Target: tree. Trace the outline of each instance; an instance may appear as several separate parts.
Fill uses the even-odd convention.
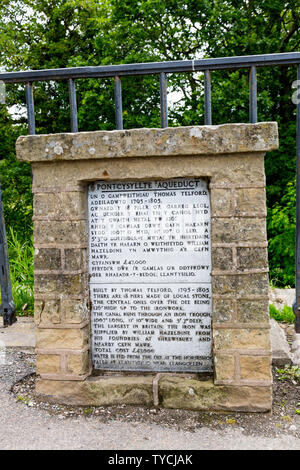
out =
[[[31,182],[31,169],[29,164],[18,162],[15,155],[15,142],[21,131],[18,127],[13,126],[12,120],[3,106],[0,109],[0,133],[1,137],[0,144],[0,181],[2,188],[2,193],[4,205],[4,213],[7,227],[13,227],[15,231],[19,234],[21,242],[31,237],[32,232],[32,205]]]
[[[300,41],[299,27],[300,7],[298,0],[121,0],[4,0],[0,7],[1,48],[4,52],[0,60],[0,64],[10,70],[34,69],[186,59],[294,51],[298,49]],[[269,233],[271,241],[277,233],[270,214],[275,207],[280,211],[290,198],[289,183],[294,182],[295,166],[295,107],[291,101],[291,84],[296,77],[296,67],[258,69],[259,108],[258,113],[259,120],[275,120],[279,123],[280,139],[280,149],[266,156],[267,190],[269,213]],[[212,72],[212,102],[214,123],[248,121],[248,70]],[[159,126],[159,84],[157,76],[142,77],[126,77],[122,79],[124,128]],[[113,83],[111,79],[77,80],[79,130],[114,129]],[[202,124],[204,120],[203,103],[203,74],[173,74],[168,77],[170,97],[170,125]],[[62,132],[69,130],[69,116],[67,82],[43,82],[35,85],[36,120],[38,133]],[[24,88],[11,85],[8,89],[8,103],[24,103]],[[290,230],[288,240],[290,259],[294,257],[294,242]],[[279,257],[275,257],[278,267],[283,266]],[[293,221],[292,209],[288,229]],[[23,124],[25,118],[21,116],[18,122]]]

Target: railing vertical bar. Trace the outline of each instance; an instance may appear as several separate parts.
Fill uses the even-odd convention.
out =
[[[123,128],[122,103],[122,96],[121,81],[120,77],[116,76],[114,78],[114,83],[115,103],[115,113],[116,129],[118,130],[122,130]]]
[[[35,124],[34,102],[33,95],[33,86],[32,82],[26,82],[26,99],[27,109],[28,121],[29,133],[30,135],[34,135],[36,133]]]
[[[204,84],[205,100],[204,104],[205,120],[205,125],[210,125],[212,124],[212,120],[211,99],[211,81],[210,70],[205,70],[204,73]]]
[[[74,79],[69,79],[68,82],[69,95],[70,111],[71,131],[71,132],[76,133],[78,132],[78,124],[77,109],[76,92],[75,83]]]
[[[167,80],[166,73],[162,72],[160,74],[160,103],[161,123],[161,127],[164,128],[168,127],[168,113],[167,92]]]
[[[295,327],[296,333],[300,333],[300,102],[298,98],[297,107],[297,115],[296,156],[296,303],[294,311],[295,313]],[[297,71],[297,99],[299,94],[300,74],[300,64],[298,64]]]
[[[256,67],[252,66],[250,70],[249,89],[250,87],[249,100],[249,117],[250,123],[256,123],[257,121],[257,78]]]

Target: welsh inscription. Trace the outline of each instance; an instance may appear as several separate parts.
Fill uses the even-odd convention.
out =
[[[96,182],[89,186],[89,220],[90,228],[89,265],[92,308],[92,355],[95,369],[139,371],[171,371],[194,372],[211,370],[211,261],[210,238],[210,208],[208,187],[206,181],[199,179],[174,179],[174,180],[134,182]]]

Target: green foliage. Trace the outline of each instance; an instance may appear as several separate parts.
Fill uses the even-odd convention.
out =
[[[17,401],[20,402],[25,403],[23,404],[28,405],[30,401],[27,397],[20,395],[17,396]]]
[[[295,323],[295,316],[292,308],[286,305],[281,309],[279,311],[273,304],[269,304],[269,309],[270,317],[274,319],[279,322]]]
[[[31,181],[31,169],[29,164],[19,162],[16,158],[15,151],[15,142],[18,137],[25,129],[21,126],[15,126],[5,107],[0,105],[0,131],[1,135],[0,144],[0,181],[4,206],[4,214],[7,227],[12,227],[14,232],[18,234],[18,238],[24,241],[30,239],[32,232],[32,204]]]
[[[34,258],[33,241],[31,238],[24,242],[19,239],[10,227],[8,239],[8,245],[10,264],[10,269],[13,299],[16,306],[17,315],[21,316],[33,314],[34,309],[33,300],[33,256]]]
[[[299,367],[295,365],[295,366],[286,365],[285,364],[284,369],[277,368],[276,370],[278,374],[280,374],[279,380],[292,382],[294,385],[298,384],[300,381],[300,369]]]
[[[284,194],[279,202],[275,202],[274,206],[268,210],[268,229],[269,251],[269,255],[270,277],[274,285],[281,286],[295,286],[295,246],[296,224],[296,213],[295,209],[296,203],[296,182],[294,178],[293,182],[287,183]]]

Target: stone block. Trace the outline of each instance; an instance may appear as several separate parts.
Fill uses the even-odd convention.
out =
[[[240,355],[240,375],[242,380],[256,380],[269,381],[272,379],[271,370],[271,357],[267,356],[260,356]]]
[[[83,293],[85,284],[84,276],[80,274],[35,274],[34,285],[34,290],[36,295],[45,294],[52,294],[58,296],[62,294],[71,295],[79,295]]]
[[[61,323],[60,300],[35,300],[34,307],[35,322],[37,326],[41,326],[45,325],[49,326],[51,324],[57,324]]]
[[[50,219],[54,217],[56,213],[56,195],[53,193],[38,193],[34,194],[33,206],[34,214],[35,217],[43,217],[48,218]]]
[[[215,270],[230,270],[234,269],[233,263],[233,259],[232,248],[218,247],[212,247],[212,268]]]
[[[237,297],[241,297],[255,295],[268,295],[268,273],[256,273],[258,274],[236,275],[215,275],[212,279],[212,283],[213,293],[220,294],[231,294]]]
[[[35,245],[48,244],[66,245],[75,244],[79,244],[86,243],[87,237],[87,227],[85,221],[80,220],[78,221],[35,221],[34,226],[34,239]]]
[[[81,349],[85,347],[88,343],[89,339],[89,333],[87,328],[79,329],[80,328],[68,329],[55,329],[47,328],[43,329],[39,328],[37,331],[37,345],[36,345],[38,349]]]
[[[235,309],[234,302],[233,300],[221,299],[213,299],[213,318],[214,322],[219,323],[230,322],[234,321],[235,315]]]
[[[267,411],[271,409],[271,387],[249,385],[248,381],[265,381],[269,370],[268,355],[270,348],[266,301],[260,299],[268,294],[268,273],[238,273],[233,270],[264,270],[267,266],[266,249],[254,246],[266,244],[264,152],[278,147],[277,123],[258,123],[159,129],[141,129],[111,132],[103,131],[87,133],[21,137],[17,144],[18,158],[33,163],[35,199],[35,245],[42,247],[36,254],[35,270],[36,321],[39,326],[37,333],[37,347],[47,353],[38,359],[38,370],[45,374],[58,374],[57,380],[37,380],[37,393],[53,402],[103,406],[121,404],[153,406],[153,375],[110,374],[84,379],[89,370],[90,331],[88,327],[76,328],[89,319],[88,274],[78,272],[87,269],[86,245],[88,241],[87,204],[86,189],[88,181],[148,180],[193,177],[205,178],[210,181],[212,217],[211,233],[213,274],[212,278],[215,368],[216,385],[212,380],[200,380],[196,374],[175,377],[170,375],[157,376],[159,405],[171,408],[184,408],[194,410],[243,411]],[[64,269],[69,272],[40,275],[37,270],[55,270]],[[62,370],[59,363],[59,353],[63,353]],[[237,386],[240,374],[245,383]],[[228,271],[222,275],[214,275],[219,271]],[[62,250],[62,266],[60,262],[60,250]],[[70,380],[64,380],[69,373]]]
[[[36,392],[41,399],[55,403],[96,406],[132,405],[147,406],[153,406],[153,387],[152,382],[153,378],[148,376],[106,376],[102,377],[92,377],[83,381],[66,381],[44,380],[38,380],[36,384]]]
[[[159,382],[159,391],[160,403],[164,408],[179,409],[185,409],[199,411],[205,410],[218,411],[248,411],[246,412],[269,411],[272,407],[272,392],[271,387],[238,386],[224,385],[214,385],[212,380],[202,381],[192,379],[176,377],[163,377]]]
[[[271,327],[270,334],[272,353],[272,364],[279,366],[283,366],[286,364],[292,364],[292,356],[289,345],[286,338],[285,334],[283,330],[277,322],[271,317],[270,322]]]
[[[245,247],[237,247],[237,267],[239,270],[250,269],[268,269],[268,257],[267,248],[253,247],[255,248]]]
[[[86,203],[87,205],[86,198],[87,200],[86,194],[82,191],[71,191],[67,192],[63,192],[59,193],[59,197],[57,213],[60,218],[67,219],[74,219],[87,218],[87,210]]]
[[[61,371],[61,359],[60,355],[52,354],[38,354],[37,357],[36,367],[36,371],[38,375],[45,374],[59,374]]]
[[[269,306],[267,298],[264,300],[249,300],[237,299],[237,321],[243,323],[264,323],[269,324]]]
[[[54,248],[36,248],[35,250],[34,265],[35,269],[40,270],[57,270],[61,269],[61,250]]]
[[[251,124],[226,124],[215,126],[193,126],[158,129],[134,129],[123,131],[110,131],[80,132],[75,135],[70,133],[52,135],[19,137],[16,144],[17,154],[20,160],[32,162],[36,161],[85,160],[137,157],[146,157],[176,155],[205,155],[256,152],[264,152],[278,148],[278,136],[277,123],[273,122]]]
[[[234,356],[229,355],[215,354],[214,357],[214,362],[215,380],[218,381],[230,381],[234,380],[235,374],[235,360]]]
[[[232,215],[234,207],[233,194],[231,189],[226,189],[212,188],[211,193],[211,215],[217,215],[219,214],[223,216],[225,215],[230,216]]]
[[[235,190],[237,195],[235,212],[238,216],[238,214],[256,213],[263,215],[267,214],[266,213],[266,199],[265,188],[240,188]]]
[[[229,329],[219,329],[215,328],[213,331],[214,344],[215,352],[219,350],[236,349],[234,350],[251,349],[260,349],[270,351],[270,345],[269,330],[261,328],[262,329],[243,329],[239,328]]]
[[[212,243],[243,243],[247,242],[256,243],[266,242],[266,224],[264,218],[216,218],[212,225]]]
[[[76,324],[81,323],[88,320],[89,316],[89,312],[87,304],[87,301],[81,300],[71,300],[63,299],[62,302],[62,312],[65,322],[69,324]]]
[[[64,253],[65,255],[65,269],[70,270],[79,270],[87,268],[87,263],[86,250],[84,249],[65,249]]]
[[[72,354],[68,354],[67,357],[67,372],[76,375],[83,375],[89,372],[90,366],[89,353],[90,352],[86,351],[82,353]]]

